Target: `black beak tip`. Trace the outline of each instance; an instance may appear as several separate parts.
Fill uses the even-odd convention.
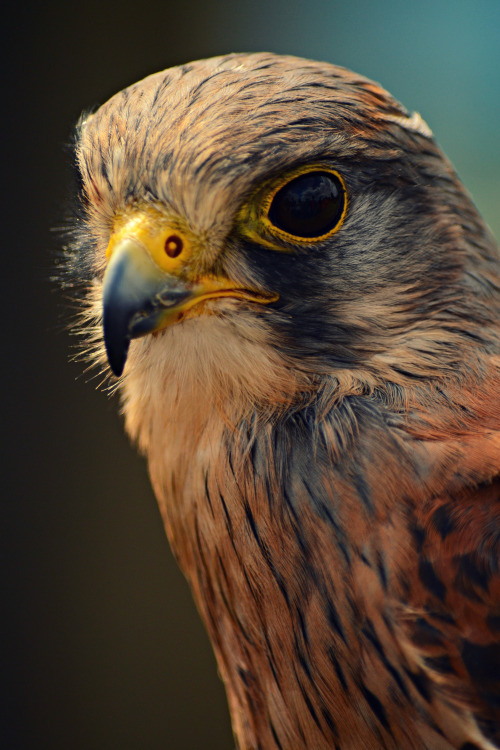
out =
[[[129,347],[130,339],[125,339],[120,342],[111,342],[105,336],[105,345],[109,366],[116,377],[120,377],[123,371],[127,357]]]
[[[156,330],[164,312],[176,308],[192,295],[191,288],[175,277],[168,276],[160,269],[139,249],[133,244],[124,245],[117,255],[112,256],[103,280],[103,297],[102,320],[104,342],[109,365],[115,376],[121,377],[127,358],[131,339],[143,336]]]
[[[117,326],[112,324],[116,321],[110,320],[105,309],[103,324],[104,342],[109,366],[116,377],[120,377],[123,372],[127,357],[130,343],[130,335],[128,332],[128,326]],[[126,330],[118,330],[123,328]]]
[[[120,377],[122,375],[126,360],[129,346],[129,341],[125,341],[120,349],[110,349],[106,344],[106,350],[109,366],[116,377]]]

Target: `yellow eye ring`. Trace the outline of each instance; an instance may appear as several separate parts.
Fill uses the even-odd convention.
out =
[[[244,234],[272,249],[283,251],[293,251],[288,245],[309,245],[326,240],[338,231],[344,222],[348,206],[347,190],[342,176],[335,170],[322,164],[315,164],[301,167],[274,180],[258,190],[240,212],[238,223]]]

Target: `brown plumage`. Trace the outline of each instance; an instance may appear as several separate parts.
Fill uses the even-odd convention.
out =
[[[290,57],[258,54],[213,58],[158,73],[126,89],[81,122],[77,148],[83,210],[68,255],[69,269],[86,283],[85,329],[96,342],[96,358],[104,363],[101,320],[110,364],[119,376],[127,432],[146,455],[170,543],[187,578],[211,638],[226,689],[237,743],[241,750],[312,750],[496,748],[500,746],[500,265],[495,243],[425,123],[405,110],[378,85],[341,68]]]

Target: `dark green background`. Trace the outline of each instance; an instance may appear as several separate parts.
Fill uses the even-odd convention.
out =
[[[119,89],[149,73],[188,60],[233,51],[272,50],[340,63],[379,81],[410,108],[422,112],[499,237],[500,7],[498,0],[422,0],[418,2],[309,0],[295,4],[289,0],[142,2],[20,4],[15,17],[2,16],[6,79],[2,89],[3,162],[2,233],[2,422],[2,558],[4,612],[0,618],[6,661],[0,748],[44,750],[230,750],[232,744],[223,691],[209,647],[184,582],[171,558],[143,463],[124,438],[116,404],[94,388],[79,363],[69,362],[73,342],[64,329],[69,310],[51,277],[59,239],[50,229],[61,224],[68,179],[64,149],[80,110],[100,103]]]

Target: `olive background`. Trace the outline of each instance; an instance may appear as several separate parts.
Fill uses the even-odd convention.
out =
[[[66,329],[74,308],[53,278],[62,241],[60,231],[68,198],[71,131],[82,109],[97,106],[118,90],[152,72],[190,60],[233,51],[269,50],[336,62],[379,81],[409,108],[418,110],[428,122],[496,234],[500,238],[499,136],[500,108],[500,3],[496,0],[421,0],[417,3],[382,0],[307,0],[206,0],[49,2],[17,3],[17,10],[2,11],[2,49],[6,74],[2,86],[2,315],[0,356],[2,424],[1,470],[2,684],[0,747],[12,750],[231,750],[233,744],[223,689],[209,645],[184,580],[169,551],[143,459],[139,458],[123,433],[117,400],[106,396],[83,364],[73,361],[75,340]]]

